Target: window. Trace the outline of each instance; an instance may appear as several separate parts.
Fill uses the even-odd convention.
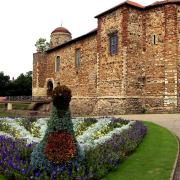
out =
[[[75,54],[75,66],[78,70],[80,66],[80,58],[81,54],[80,53],[80,49],[76,49]]]
[[[55,61],[55,72],[59,72],[60,70],[60,56],[57,56],[56,60]]]
[[[118,38],[117,33],[112,33],[114,34],[110,34],[109,37],[109,51],[111,55],[117,54],[118,52]]]

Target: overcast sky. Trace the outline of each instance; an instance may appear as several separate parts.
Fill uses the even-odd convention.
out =
[[[32,70],[33,54],[36,50],[35,45],[36,40],[41,37],[45,38],[49,41],[51,32],[56,28],[62,25],[64,27],[68,29],[72,34],[73,38],[80,36],[88,32],[97,27],[97,20],[93,17],[98,14],[124,1],[120,0],[54,0],[1,0],[0,3],[0,71],[3,71],[5,74],[15,78],[21,74]],[[134,0],[134,1],[143,5],[151,4],[155,0]]]

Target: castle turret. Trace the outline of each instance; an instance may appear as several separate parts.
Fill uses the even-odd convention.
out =
[[[63,27],[60,27],[56,28],[56,29],[52,31],[51,35],[50,46],[52,47],[56,47],[54,46],[60,45],[70,40],[71,40],[71,33],[65,28]]]

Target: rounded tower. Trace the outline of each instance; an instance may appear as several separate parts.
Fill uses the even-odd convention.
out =
[[[71,38],[71,33],[66,28],[62,27],[57,27],[59,28],[54,29],[51,34],[50,46],[53,47],[58,46],[56,45],[60,45],[70,40],[71,40],[72,36]]]

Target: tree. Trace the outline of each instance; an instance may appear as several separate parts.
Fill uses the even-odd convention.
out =
[[[42,53],[46,51],[50,46],[50,43],[45,40],[47,39],[43,38],[39,38],[36,42],[36,44],[35,44],[37,52],[41,52]]]
[[[32,94],[32,71],[30,71],[25,74],[25,76],[23,73],[18,76],[15,80],[10,80],[10,77],[6,75],[5,76],[3,72],[0,72],[0,96],[31,96]]]
[[[6,95],[6,91],[10,81],[10,77],[6,75],[4,75],[4,72],[0,72],[0,96],[5,96]]]
[[[32,94],[32,71],[27,72],[25,75],[22,73],[20,74],[14,82],[13,82],[15,87],[14,92],[12,95],[21,96],[31,96]]]

